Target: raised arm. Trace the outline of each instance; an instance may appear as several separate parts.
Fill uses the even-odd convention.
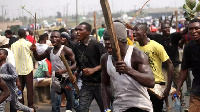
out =
[[[0,103],[1,103],[7,99],[10,94],[10,92],[5,82],[0,78],[0,91],[1,89],[0,98]]]
[[[39,55],[36,50],[36,45],[34,44],[33,43],[30,49],[34,52],[33,53],[34,58],[38,61],[40,61],[46,58],[50,59],[49,58],[50,56],[50,52],[52,48],[48,47],[50,48],[46,48],[48,49],[46,50],[45,51],[43,54]]]
[[[107,62],[106,64],[108,56],[109,55],[105,54],[103,56],[102,54],[101,61],[101,67],[102,71],[101,76],[101,92],[103,100],[104,108],[105,109],[109,109],[110,107],[111,98],[110,89],[110,78],[107,72]]]
[[[155,79],[152,71],[150,65],[149,65],[147,56],[141,51],[136,48],[134,48],[134,50],[132,54],[131,61],[132,66],[131,67],[127,66],[125,62],[123,61],[119,61],[115,63],[116,71],[120,73],[124,73],[130,76],[131,77],[143,86],[151,88],[153,88],[155,84]]]

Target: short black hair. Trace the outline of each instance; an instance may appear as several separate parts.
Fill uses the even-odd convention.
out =
[[[19,37],[22,38],[26,37],[26,31],[24,29],[20,29],[18,32]]]
[[[9,35],[12,35],[12,31],[10,30],[6,30],[5,33]]]
[[[2,50],[6,56],[7,54],[8,56],[8,51],[5,49],[0,48],[0,52]]]
[[[147,23],[138,23],[137,26],[142,26],[142,30],[143,28],[145,33],[146,32],[148,31]]]
[[[78,25],[85,25],[86,26],[86,30],[90,32],[91,32],[92,27],[89,23],[85,22],[83,22]]]
[[[61,32],[60,34],[59,30],[53,30],[52,33],[55,32],[59,33],[60,35],[61,38]]]
[[[192,19],[189,23],[190,24],[195,22],[199,22],[200,24],[200,19],[196,18]]]
[[[64,28],[60,28],[59,31],[60,33],[65,32],[66,32],[68,31]]]
[[[168,24],[170,27],[170,23],[164,22],[162,23],[161,24],[161,30],[165,27],[162,27],[166,24]]]

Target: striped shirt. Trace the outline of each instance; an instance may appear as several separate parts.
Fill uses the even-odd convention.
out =
[[[30,47],[32,44],[31,42],[27,41],[23,38],[20,38],[20,39],[11,45],[11,49],[14,54],[16,66],[16,70],[18,75],[28,75],[33,69],[32,50],[31,52]]]

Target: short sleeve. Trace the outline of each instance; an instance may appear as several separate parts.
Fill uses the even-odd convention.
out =
[[[189,55],[189,47],[190,46],[186,45],[183,52],[182,62],[181,65],[181,69],[184,70],[190,68],[190,63],[189,58],[190,60]]]
[[[45,60],[42,64],[42,71],[48,71],[48,66]]]
[[[168,60],[169,58],[169,57],[164,48],[162,45],[158,44],[157,48],[156,46],[157,50],[157,54],[161,61],[164,62]]]

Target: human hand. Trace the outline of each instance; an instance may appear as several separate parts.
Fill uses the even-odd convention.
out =
[[[21,84],[18,78],[16,81],[16,86],[17,86],[20,91],[21,89]]]
[[[83,74],[87,76],[88,76],[92,75],[95,71],[95,69],[93,68],[86,68],[84,69],[83,70]]]
[[[66,72],[65,69],[62,69],[58,70],[54,73],[56,74],[60,74],[60,75]]]
[[[33,43],[30,48],[30,50],[34,52],[35,50],[36,52],[36,45]]]
[[[178,98],[180,96],[180,92],[176,90],[176,92],[175,90],[172,94],[172,99],[174,99],[174,95],[176,94]]]
[[[116,72],[123,73],[127,73],[128,69],[128,68],[127,64],[123,61],[119,61],[115,62],[115,64]]]
[[[73,85],[76,81],[76,76],[72,75],[73,77],[74,78],[69,78],[70,81]]]

